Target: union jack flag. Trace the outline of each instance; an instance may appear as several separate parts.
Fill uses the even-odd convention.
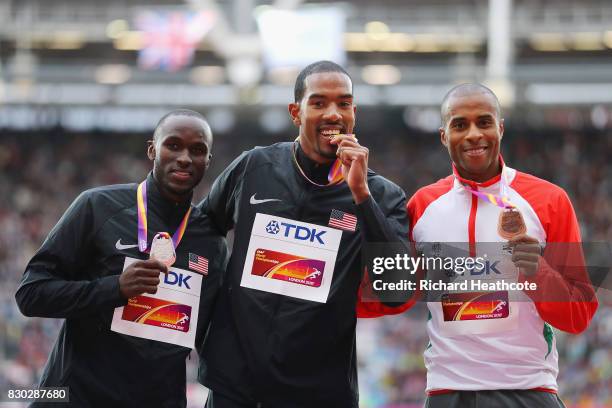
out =
[[[206,33],[213,27],[217,17],[212,11],[190,12],[177,11],[169,12],[147,10],[136,17],[136,27],[143,32],[143,46],[139,53],[139,67],[146,69],[157,69],[174,72],[190,64],[197,46]]]
[[[188,267],[205,275],[209,274],[208,273],[208,260],[203,257],[193,253],[189,253]]]
[[[331,213],[328,225],[337,228],[349,231],[355,231],[357,222],[357,218],[352,214],[344,212],[339,210],[333,209]]]

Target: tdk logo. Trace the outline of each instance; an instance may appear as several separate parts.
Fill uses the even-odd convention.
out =
[[[489,275],[494,273],[495,274],[501,274],[501,273],[497,268],[497,264],[501,261],[497,261],[491,262],[487,260],[482,268],[477,268],[476,264],[473,268],[467,270],[471,273],[469,274],[473,276],[476,275]]]
[[[278,221],[274,220],[273,220],[269,222],[266,227],[266,232],[271,234],[275,234],[276,235],[280,231],[280,227]]]
[[[164,279],[164,283],[170,285],[177,285],[180,287],[184,286],[188,289],[191,289],[189,285],[188,280],[192,277],[190,276],[186,276],[180,273],[176,273],[172,271],[168,271]]]
[[[284,232],[283,235],[286,237],[291,237],[298,240],[305,241],[315,242],[315,240],[324,245],[325,244],[321,237],[327,232],[325,231],[318,231],[314,228],[305,227],[283,222],[279,224],[277,221],[273,220],[266,225],[266,233],[277,235],[283,228]]]

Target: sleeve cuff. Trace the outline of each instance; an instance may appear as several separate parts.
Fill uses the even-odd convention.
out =
[[[113,275],[98,279],[99,281],[100,289],[103,295],[103,299],[107,299],[108,305],[112,307],[118,307],[123,306],[127,304],[127,300],[122,295],[120,291],[119,279],[120,275]]]

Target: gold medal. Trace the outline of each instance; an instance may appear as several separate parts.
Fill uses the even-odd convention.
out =
[[[521,213],[518,209],[514,208],[508,208],[500,212],[498,223],[498,234],[503,238],[509,240],[513,238],[526,232],[526,226],[523,218]]]
[[[150,253],[150,259],[155,259],[163,263],[169,267],[173,265],[176,259],[176,255],[173,243],[171,238],[169,234],[165,232],[160,233],[156,234],[152,241]]]

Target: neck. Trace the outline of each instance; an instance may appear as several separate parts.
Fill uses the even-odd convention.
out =
[[[502,166],[498,160],[495,165],[489,169],[483,172],[477,173],[473,173],[460,168],[456,165],[456,170],[460,177],[466,180],[473,181],[477,183],[482,183],[487,181],[500,174],[502,170]]]
[[[193,190],[190,190],[185,193],[178,193],[167,188],[167,186],[162,185],[156,178],[153,174],[153,180],[161,196],[165,199],[175,204],[183,204],[188,201],[190,201],[192,196]]]
[[[324,185],[328,183],[328,175],[333,162],[320,163],[314,160],[306,154],[306,153],[300,144],[296,148],[296,158],[299,166],[306,175],[309,178],[316,183]]]
[[[304,137],[299,137],[298,139],[299,145],[303,154],[309,159],[321,165],[328,165],[334,162],[335,158],[327,158],[316,152],[313,146],[307,144]]]

